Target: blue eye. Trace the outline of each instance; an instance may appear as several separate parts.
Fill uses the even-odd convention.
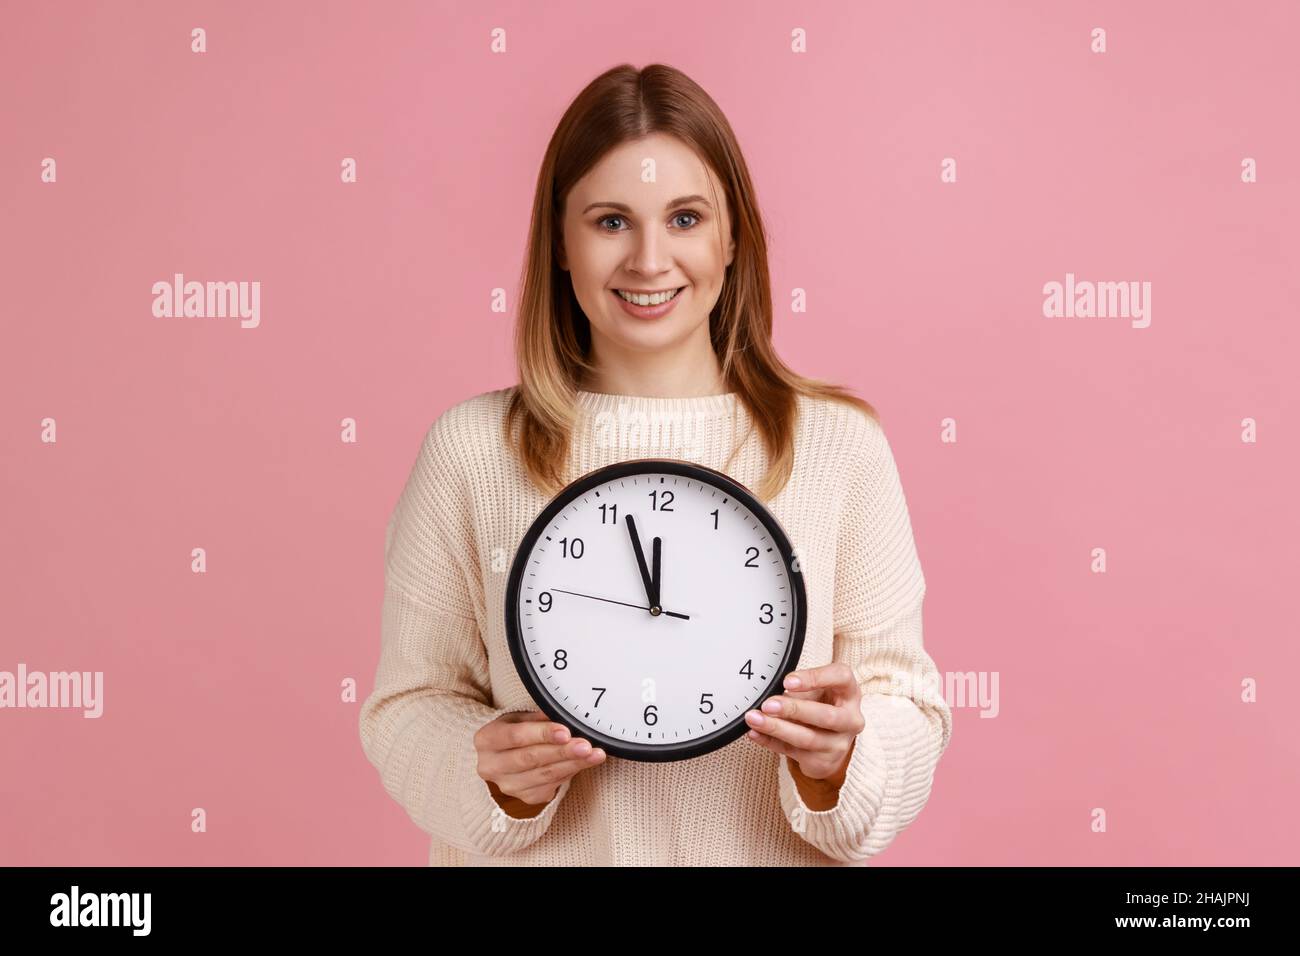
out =
[[[672,216],[673,220],[677,220],[683,217],[690,217],[693,221],[688,225],[680,228],[685,229],[691,229],[703,219],[695,211],[683,211]],[[598,227],[605,231],[617,232],[623,230],[616,228],[611,229],[603,225],[612,220],[617,221],[621,221],[625,218],[620,215],[609,215],[597,220]]]

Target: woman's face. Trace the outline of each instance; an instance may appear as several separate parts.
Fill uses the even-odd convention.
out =
[[[721,293],[726,269],[734,258],[734,243],[722,183],[679,138],[657,133],[613,149],[571,189],[565,203],[560,266],[570,272],[575,296],[589,321],[596,351],[637,352],[709,348],[708,318]],[[626,303],[618,292],[662,292],[680,290],[667,305],[642,306]]]

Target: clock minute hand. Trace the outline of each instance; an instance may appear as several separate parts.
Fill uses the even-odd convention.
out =
[[[652,608],[657,606],[654,593],[654,584],[651,579],[646,563],[643,551],[632,515],[628,513],[626,521],[648,602]]]

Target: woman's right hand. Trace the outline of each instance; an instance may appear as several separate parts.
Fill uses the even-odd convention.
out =
[[[473,740],[478,756],[477,771],[480,777],[502,794],[539,810],[553,799],[564,781],[586,768],[600,764],[606,753],[582,738],[571,739],[567,727],[550,721],[543,712],[535,711],[507,713],[483,725],[476,733]]]

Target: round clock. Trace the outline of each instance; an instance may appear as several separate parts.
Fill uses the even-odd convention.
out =
[[[511,567],[505,601],[507,637],[518,674],[543,713],[613,756],[644,761],[673,761],[700,756],[732,742],[748,730],[743,715],[782,690],[783,677],[797,667],[806,628],[805,585],[790,540],[772,514],[744,486],[717,470],[675,459],[639,459],[602,467],[570,483],[546,506],[524,535]]]

